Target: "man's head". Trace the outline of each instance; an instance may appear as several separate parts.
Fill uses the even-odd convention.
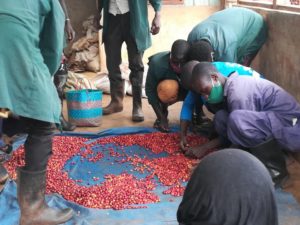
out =
[[[197,93],[202,95],[208,102],[209,103],[214,104],[222,102],[223,98],[223,87],[225,83],[226,79],[226,78],[221,75],[220,74],[217,70],[214,65],[208,62],[199,62],[194,68],[192,73],[191,84],[191,90]]]
[[[178,39],[173,44],[171,49],[170,64],[172,68],[176,73],[180,74],[181,72],[181,66],[187,61],[189,48],[190,48],[190,45],[186,40]]]
[[[188,55],[190,61],[191,60],[196,60],[200,62],[206,61],[204,62],[210,62],[214,61],[213,57],[213,53],[214,51],[210,43],[206,41],[202,40],[199,41],[195,42],[190,46],[190,47]]]
[[[159,98],[162,103],[170,105],[176,102],[177,102],[178,98],[179,90],[179,85],[177,81],[176,80],[166,79],[167,80],[163,80],[158,84],[157,89],[157,93]]]
[[[188,90],[190,89],[191,85],[192,72],[194,68],[199,62],[200,61],[192,60],[183,65],[181,73],[181,83],[184,88]]]

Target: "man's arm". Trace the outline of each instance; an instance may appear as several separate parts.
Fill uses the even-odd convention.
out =
[[[154,35],[159,33],[161,25],[161,19],[160,21],[161,15],[161,11],[162,1],[160,0],[150,0],[150,4],[151,4],[155,12],[155,15],[153,20],[151,26],[150,32]]]
[[[65,31],[67,34],[68,41],[73,41],[75,37],[75,32],[73,28],[69,17],[68,12],[66,5],[65,0],[59,0],[65,15]]]
[[[188,128],[192,119],[193,107],[194,109],[195,103],[195,97],[194,95],[190,90],[188,94],[186,97],[182,106],[180,117],[180,146],[182,150],[184,150],[188,147],[189,147],[186,139],[187,131]]]
[[[186,151],[189,146],[186,139],[187,132],[188,126],[189,128],[190,121],[186,120],[182,120],[181,118],[180,123],[180,146],[181,150]]]
[[[190,90],[184,100],[181,111],[180,115],[180,119],[183,120],[191,121],[192,119],[193,110],[195,106],[195,100],[196,102],[195,96]]]

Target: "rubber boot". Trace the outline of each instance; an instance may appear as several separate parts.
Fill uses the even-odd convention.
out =
[[[142,109],[142,87],[140,86],[132,86],[133,102],[132,119],[132,121],[136,122],[140,122],[144,121],[144,117]]]
[[[46,170],[33,172],[20,169],[18,171],[18,180],[17,184],[18,198],[21,214],[19,225],[55,225],[64,223],[72,218],[73,214],[72,209],[68,208],[61,210],[51,208],[46,204],[45,199],[46,177]]]
[[[281,148],[274,139],[271,139],[259,145],[249,149],[251,153],[255,156],[265,165],[269,172],[276,188],[282,186],[285,181],[286,181],[288,177],[288,173],[286,165],[285,157],[284,153]]]
[[[114,81],[110,80],[110,84],[111,100],[108,106],[104,107],[103,110],[103,115],[108,115],[114,113],[121,112],[123,109],[124,90],[124,80],[120,81]]]

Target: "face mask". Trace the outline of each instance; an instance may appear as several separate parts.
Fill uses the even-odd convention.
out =
[[[217,85],[214,84],[213,79],[212,81],[212,88],[209,96],[207,102],[211,104],[215,104],[219,103],[223,101],[223,87],[219,80]]]

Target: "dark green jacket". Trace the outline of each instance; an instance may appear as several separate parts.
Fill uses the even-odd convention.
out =
[[[243,63],[245,57],[249,55],[255,55],[267,39],[267,26],[262,16],[253,10],[237,7],[238,8],[233,7],[215,13],[194,27],[187,38],[190,43],[200,40],[207,40],[212,45],[215,55],[215,61],[232,62]]]
[[[22,0],[6,1],[0,0],[0,28],[1,32],[0,39],[0,108],[7,108],[17,115],[48,122],[59,123],[59,118],[61,111],[61,106],[56,89],[52,80],[52,76],[57,70],[60,64],[63,47],[63,41],[64,23],[65,17],[58,1],[50,0],[40,0],[36,1],[26,0]]]
[[[131,24],[130,31],[136,42],[139,53],[144,51],[151,46],[151,39],[148,18],[148,11],[147,0],[128,0],[130,9],[130,18]],[[104,41],[107,30],[109,22],[109,16],[108,18],[109,10],[109,0],[98,0],[99,6],[99,10],[103,10],[104,17],[103,24],[103,33]],[[151,4],[155,11],[155,12],[160,11],[162,5],[161,0],[149,0],[150,4]]]
[[[170,79],[179,81],[178,80],[178,76],[172,69],[169,63],[170,55],[170,51],[164,51],[166,52],[161,52],[154,55],[149,58],[149,62],[148,64],[149,66],[147,75],[145,91],[148,98],[148,102],[152,105],[158,104],[159,103],[159,99],[157,93],[157,86],[159,82],[165,79]]]

